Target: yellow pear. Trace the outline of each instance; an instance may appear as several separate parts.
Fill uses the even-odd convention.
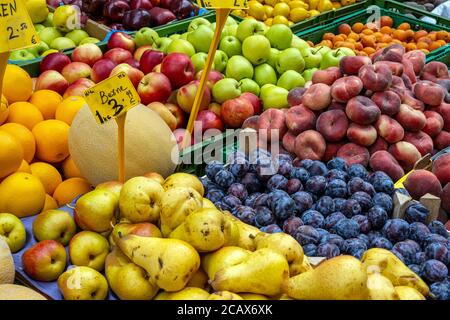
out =
[[[256,247],[255,238],[261,231],[257,228],[244,223],[230,214],[231,213],[224,212],[225,219],[232,220],[238,229],[238,233],[232,233],[239,238],[231,238],[235,239],[234,243],[230,242],[226,245],[235,245],[240,247],[251,251],[255,251]]]
[[[208,199],[207,198],[203,198],[202,203],[203,208],[206,208],[217,209],[215,205]]]
[[[334,8],[332,2],[329,0],[320,0],[318,4],[317,9],[318,11],[323,12],[331,10]]]
[[[176,239],[167,239],[148,237],[142,237],[134,235],[129,235],[120,239],[116,244],[129,259],[133,262],[146,270],[149,276],[149,281],[156,284],[160,288],[171,292],[183,289],[198,269],[200,266],[200,257],[196,250],[189,244],[183,241]]]
[[[187,287],[177,292],[169,293],[165,296],[165,300],[206,300],[210,297],[210,293],[202,289],[194,287]]]
[[[203,202],[202,196],[194,189],[190,187],[175,187],[167,190],[162,197],[161,202],[162,206],[161,215],[161,230],[164,236],[168,237],[172,231],[182,224],[188,215],[197,210],[202,208]]]
[[[429,289],[425,282],[417,275],[412,271],[399,259],[389,250],[377,248],[372,248],[365,252],[362,257],[363,266],[367,271],[368,273],[372,273],[376,272],[380,273],[391,281],[394,286],[408,286],[416,289],[424,296],[428,295]]]
[[[268,248],[278,252],[284,256],[288,262],[290,264],[294,262],[298,263],[302,263],[304,255],[303,250],[300,244],[291,236],[285,233],[276,233],[272,234],[260,233],[255,237],[256,246],[257,250],[264,248]]]
[[[373,274],[368,274],[367,279],[367,286],[369,294],[369,300],[399,300],[399,297],[394,287],[389,279],[378,273],[371,273]]]
[[[289,279],[285,288],[285,292],[292,298],[304,300],[363,300],[367,299],[368,295],[366,284],[367,280],[367,275],[360,261],[352,256],[338,256],[322,263],[315,269],[302,273]]]
[[[227,291],[220,291],[212,294],[211,293],[207,300],[244,300],[243,298],[235,293]]]
[[[40,23],[45,21],[49,13],[49,8],[48,10],[47,4],[45,0],[26,0],[25,3],[26,8],[28,12],[33,23]]]
[[[104,300],[108,294],[108,282],[102,274],[92,268],[84,266],[77,266],[70,269],[61,274],[57,281],[59,290],[60,290],[65,300]]]
[[[105,263],[105,274],[111,289],[121,300],[150,300],[155,296],[159,289],[157,286],[148,281],[148,276],[146,271],[132,262],[129,258],[122,253],[119,249],[115,248],[106,258]]]
[[[170,300],[170,297],[171,293],[164,291],[162,291],[156,295],[153,300]]]
[[[173,188],[184,187],[190,187],[194,189],[203,197],[204,195],[204,189],[203,185],[199,179],[195,176],[190,174],[184,173],[175,173],[170,176],[164,181],[163,186],[164,190],[168,190]]]
[[[401,300],[426,300],[426,299],[420,292],[413,288],[405,286],[398,286],[394,288],[396,289],[395,290]]]
[[[245,249],[238,247],[232,246],[228,246],[220,249],[213,253],[204,256],[202,260],[202,266],[205,271],[210,279],[213,280],[217,271],[221,269],[229,267],[241,263],[246,259],[251,252]]]
[[[312,270],[313,270],[313,268],[310,263],[307,256],[304,256],[302,261],[300,263],[298,260],[291,263],[289,267],[290,269],[290,276],[292,277],[299,274]]]
[[[317,10],[319,3],[322,0],[309,0],[309,9],[312,10]]]
[[[195,273],[187,284],[187,287],[194,287],[198,288],[205,289],[209,288],[208,280],[208,276],[205,271],[201,268],[199,269],[198,269],[196,273]]]
[[[226,291],[252,293],[267,295],[275,295],[281,293],[282,285],[289,277],[289,266],[284,256],[275,251],[267,248],[263,248],[249,254],[247,258],[240,263],[235,265],[223,268],[217,271],[211,284],[214,289],[218,291]]]
[[[240,296],[245,300],[271,300],[268,297],[260,294],[246,293],[241,293]]]

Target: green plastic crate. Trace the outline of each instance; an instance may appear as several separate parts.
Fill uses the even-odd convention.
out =
[[[448,66],[450,66],[450,46],[447,45],[444,49],[446,49],[445,50],[437,52],[433,52],[428,55],[427,56],[427,62],[436,61],[438,61],[444,63]]]

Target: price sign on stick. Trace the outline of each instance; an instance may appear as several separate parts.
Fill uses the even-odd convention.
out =
[[[248,0],[197,0],[197,2],[200,7],[214,9],[247,9],[248,7]]]
[[[39,43],[39,39],[37,35],[33,24],[29,16],[25,6],[21,0],[0,0],[0,52],[8,52],[16,49],[29,47]]]

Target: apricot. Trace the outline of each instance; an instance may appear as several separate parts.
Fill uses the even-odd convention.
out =
[[[383,27],[392,27],[394,23],[393,19],[391,17],[387,16],[381,16],[380,19],[380,25]]]
[[[441,30],[437,32],[437,40],[444,40],[448,42],[450,39],[450,35],[447,31]]]
[[[371,35],[373,36],[367,35],[363,35],[361,41],[362,44],[366,47],[370,47],[375,48],[376,44],[376,40],[375,36]]]
[[[417,47],[415,43],[408,43],[405,47],[406,51],[412,51],[417,49]]]
[[[345,38],[341,35],[336,35],[338,36],[334,36],[332,40],[333,43],[336,43],[340,41],[345,41]]]
[[[404,30],[406,31],[407,30],[411,29],[411,27],[409,23],[405,22],[403,23],[401,23],[398,27],[397,29]]]
[[[429,50],[429,45],[425,42],[421,42],[423,41],[417,43],[417,49],[424,49]]]
[[[365,35],[373,35],[374,33],[374,31],[370,29],[364,29],[361,33]]]
[[[359,34],[355,33],[356,32],[352,32],[348,35],[348,39],[352,39],[356,40],[356,41],[360,39],[360,38]]]
[[[435,41],[431,43],[428,48],[431,52],[432,51],[439,49],[441,46],[441,44],[439,42]]]
[[[338,32],[344,34],[349,35],[352,31],[352,29],[350,25],[348,24],[341,24],[338,28]]]
[[[333,44],[331,40],[322,40],[318,45],[322,46],[326,46],[330,48],[333,48]]]
[[[414,40],[417,42],[419,39],[428,35],[428,32],[424,30],[420,30],[416,32],[415,32],[414,36]]]
[[[357,42],[355,45],[355,50],[362,51],[364,48],[363,44],[361,42]]]
[[[405,41],[407,37],[407,35],[405,31],[400,29],[398,29],[393,32],[393,38],[401,41]]]
[[[334,40],[332,39],[336,36],[332,33],[328,33],[330,32],[326,33],[325,33],[322,38],[324,40]]]
[[[369,55],[370,55],[376,52],[375,48],[369,47],[365,47],[362,51]]]
[[[405,31],[406,35],[406,39],[409,41],[413,39],[414,39],[414,31],[410,30],[407,30]]]
[[[357,33],[361,33],[364,29],[365,28],[364,24],[360,23],[362,22],[358,22],[354,24],[353,24],[352,28],[353,32]]]
[[[389,34],[389,35],[393,33],[393,31],[391,27],[387,26],[383,26],[380,30],[381,33],[385,34]]]

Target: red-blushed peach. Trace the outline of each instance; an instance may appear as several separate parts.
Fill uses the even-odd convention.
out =
[[[371,57],[372,63],[376,63],[376,62],[381,60],[382,59],[383,49],[380,49],[378,50],[371,55]]]
[[[366,97],[362,96],[358,96],[351,99],[347,104],[346,109],[346,113],[349,119],[358,124],[364,125],[371,124],[377,121],[381,114],[381,112],[377,105],[370,99]]]
[[[414,71],[414,67],[411,61],[407,59],[403,58],[402,60],[403,68],[403,73],[402,77],[405,78],[405,77],[408,78],[412,85],[413,84],[417,82],[417,78],[415,73]]]
[[[352,142],[362,146],[370,146],[376,141],[377,137],[377,130],[371,125],[360,125],[355,123],[351,123],[347,131],[347,138]]]
[[[327,143],[325,153],[322,159],[323,162],[327,162],[332,159],[336,157],[337,155],[338,150],[346,143],[344,142],[340,142],[336,143]]]
[[[380,150],[376,152],[371,156],[370,161],[370,166],[373,171],[383,171],[395,181],[395,182],[404,176],[404,171],[395,158],[387,151]]]
[[[402,62],[403,55],[405,54],[405,47],[402,46],[404,45],[398,44],[393,44],[382,49],[381,54],[376,57],[375,61],[383,61]]]
[[[245,120],[242,126],[243,129],[248,128],[255,129],[253,130],[258,130],[259,126],[259,115],[255,115],[250,117]]]
[[[389,61],[379,61],[375,63],[374,66],[384,65],[388,67],[391,71],[392,75],[398,76],[400,77],[403,73],[403,66],[401,63]]]
[[[403,74],[401,77],[401,79],[402,79],[407,90],[412,91],[413,89],[413,84],[410,79],[407,75]]]
[[[434,111],[425,111],[424,114],[425,115],[427,120],[426,123],[425,127],[423,128],[423,132],[427,133],[429,136],[433,138],[437,136],[442,130],[444,126],[444,121],[441,115],[438,113]]]
[[[370,155],[372,155],[376,152],[382,150],[386,151],[387,150],[389,145],[387,143],[382,137],[378,136],[378,137],[374,144],[370,146],[369,151]]]
[[[362,80],[364,88],[373,92],[384,91],[391,85],[392,81],[392,73],[389,67],[384,64],[377,65],[366,65],[362,67],[359,71],[359,78]]]
[[[413,109],[422,111],[422,113],[425,109],[425,104],[421,101],[415,98],[412,92],[413,91],[406,90],[401,98],[402,104],[406,104],[413,108]]]
[[[316,130],[319,131],[326,141],[331,142],[336,142],[340,140],[345,137],[349,124],[346,114],[340,110],[331,110],[323,113],[319,116],[316,125]]]
[[[342,77],[342,73],[338,67],[330,67],[324,70],[318,70],[313,74],[312,79],[312,83],[314,84],[318,83],[322,83],[330,86],[338,79]]]
[[[329,107],[328,110],[328,111],[333,110],[340,110],[345,112],[346,107],[346,103],[336,102],[338,101],[332,101],[332,102]]]
[[[421,101],[430,106],[440,106],[443,101],[445,96],[445,92],[443,87],[437,84],[430,81],[418,81],[414,86],[414,93],[417,98]]]
[[[439,113],[442,117],[444,123],[443,130],[448,131],[450,131],[450,104],[446,103],[442,103],[438,108],[434,108],[433,111],[435,111]]]
[[[445,154],[434,161],[432,171],[436,176],[438,178],[442,185],[445,185],[450,182],[450,154]]]
[[[383,138],[387,143],[392,144],[398,142],[402,140],[404,136],[404,130],[402,126],[394,119],[386,115],[381,115],[377,122],[375,123],[375,127],[379,136]]]
[[[433,141],[431,137],[422,131],[417,131],[419,132],[406,132],[405,134],[404,141],[408,142],[414,145],[423,157],[427,154],[432,154],[433,150]]]
[[[303,95],[306,91],[308,89],[304,88],[297,87],[289,91],[288,98],[288,103],[290,107],[300,105],[302,100]]]
[[[392,116],[398,113],[401,104],[401,100],[398,94],[393,91],[387,90],[388,91],[378,92],[374,93],[371,98],[379,108],[382,114],[386,114],[387,115]]]
[[[273,130],[278,130],[278,139],[281,140],[284,135],[287,131],[285,120],[285,114],[282,110],[276,109],[268,109],[261,114],[259,119],[258,130],[260,135],[264,135],[267,139],[267,141],[271,141],[273,132]]]
[[[322,83],[318,83],[310,86],[304,94],[302,98],[302,104],[306,107],[312,110],[322,110],[326,108],[330,105],[331,101],[331,88],[327,85]]]
[[[392,83],[389,89],[390,90],[391,90],[398,94],[401,99],[406,91],[408,90],[402,78],[397,76],[393,76],[392,79]]]
[[[428,63],[424,66],[423,71],[421,77],[421,79],[430,81],[435,82],[440,79],[449,79],[449,72],[448,67],[444,63],[437,61],[433,61],[429,63]]]
[[[441,131],[433,140],[434,146],[436,150],[441,150],[447,148],[449,145],[450,147],[450,133],[446,131]]]
[[[400,141],[395,144],[391,145],[388,150],[394,157],[406,172],[410,171],[414,166],[417,161],[421,159],[421,154],[414,145],[408,142],[404,141]]]
[[[289,152],[291,153],[295,153],[295,140],[297,136],[298,135],[294,135],[292,132],[288,131],[284,136],[282,142],[283,147]]]
[[[299,159],[321,160],[325,153],[326,143],[324,139],[320,133],[316,131],[312,130],[307,130],[298,135],[295,141],[295,153]]]
[[[412,63],[415,74],[418,76],[420,75],[425,65],[426,60],[426,56],[424,52],[420,50],[414,50],[407,52],[403,57],[403,58],[408,60]]]
[[[307,130],[314,129],[316,124],[316,117],[314,113],[309,109],[302,105],[298,105],[287,110],[286,115],[286,124],[288,129],[295,135],[297,135],[302,132]]]
[[[441,184],[437,178],[432,172],[425,170],[414,170],[407,178],[404,183],[404,186],[411,196],[413,198],[417,200],[426,194],[429,193],[438,197],[439,197],[442,191],[442,187]]]
[[[448,213],[450,213],[450,183],[447,183],[442,190],[442,192],[440,196],[441,200],[441,205],[442,209],[446,211]],[[448,222],[446,225],[448,230],[450,231],[450,228],[447,226],[450,226],[450,225]]]
[[[337,153],[337,156],[344,159],[348,165],[356,164],[360,164],[364,166],[367,166],[370,156],[369,151],[365,147],[357,145],[358,144],[352,143],[347,143],[340,148]]]
[[[400,109],[396,116],[396,120],[403,126],[403,128],[409,131],[414,132],[422,130],[426,124],[426,118],[423,112],[419,110],[414,109],[406,104],[401,104]]]
[[[355,97],[360,93],[363,88],[363,84],[360,78],[353,76],[344,77],[339,79],[335,81],[331,87],[331,94],[334,100],[338,102],[346,102]]]
[[[360,68],[366,65],[372,65],[372,61],[369,57],[363,56],[344,56],[340,61],[340,70],[342,74],[351,75],[358,75]]]

